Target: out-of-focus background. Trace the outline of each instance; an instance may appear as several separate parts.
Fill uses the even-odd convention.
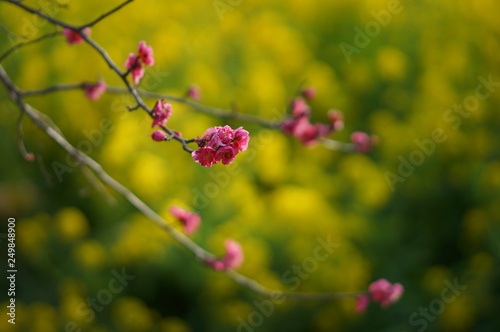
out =
[[[169,125],[191,138],[216,125],[246,126],[252,136],[249,150],[237,156],[237,175],[221,165],[203,169],[174,143],[152,142],[150,122],[143,113],[125,111],[130,98],[109,94],[92,103],[81,91],[62,92],[26,99],[35,107],[52,118],[70,142],[84,149],[118,180],[127,186],[170,222],[169,206],[176,204],[201,214],[204,222],[192,240],[221,255],[226,237],[241,242],[246,259],[239,271],[274,289],[321,292],[365,290],[371,281],[382,278],[405,285],[405,293],[399,302],[385,309],[373,303],[363,315],[354,313],[354,300],[307,302],[289,301],[266,308],[259,297],[220,274],[202,266],[158,228],[112,191],[114,205],[97,192],[64,151],[26,119],[24,123],[25,145],[36,157],[34,164],[24,161],[17,147],[16,123],[19,112],[0,87],[0,195],[2,272],[7,268],[6,218],[17,218],[16,326],[7,323],[7,278],[1,277],[0,331],[173,331],[495,331],[499,329],[500,286],[500,141],[499,2],[491,0],[473,1],[316,1],[140,1],[135,1],[92,28],[92,36],[121,67],[141,39],[153,46],[157,64],[148,70],[141,86],[155,92],[183,95],[192,82],[201,86],[203,103],[224,108],[234,105],[242,112],[279,120],[301,81],[317,88],[317,97],[311,102],[314,120],[325,121],[328,109],[342,109],[347,127],[334,138],[347,142],[352,131],[361,130],[378,135],[381,143],[368,155],[346,155],[319,147],[307,148],[275,131],[206,116],[176,104]],[[104,80],[111,86],[121,84],[93,49],[84,44],[69,46],[61,36],[22,49],[1,62],[10,76],[23,89],[41,88],[58,83]],[[0,2],[0,53],[16,42],[33,39],[55,29],[49,24],[4,2]],[[85,23],[121,2],[117,1],[36,0],[23,2],[73,24]],[[338,244],[325,261],[311,259],[321,240]],[[91,309],[85,305],[88,298],[96,299]],[[131,277],[119,283],[122,272]]]

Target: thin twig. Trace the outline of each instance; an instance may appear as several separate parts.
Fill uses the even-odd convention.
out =
[[[61,35],[62,34],[58,31],[50,33],[41,36],[33,40],[18,43],[5,52],[0,56],[0,63],[12,53],[18,49],[22,47],[30,45],[41,41],[49,38],[54,37]]]
[[[101,15],[96,19],[88,23],[81,26],[80,25],[80,29],[84,29],[84,28],[93,26],[94,25],[101,21],[110,15],[116,12],[122,8],[123,7],[132,2],[134,1],[132,0],[128,0],[124,2],[111,10]]]
[[[102,183],[96,176],[94,173],[89,170],[87,166],[82,164],[80,168],[83,174],[87,180],[94,188],[106,201],[109,205],[116,205],[117,202],[115,198],[111,195],[107,189]]]
[[[22,2],[18,0],[1,0],[12,4],[13,4],[23,9],[28,12],[32,13],[43,18],[52,23],[56,25],[68,28],[74,30],[79,30],[79,28],[73,25],[66,23],[55,18],[45,14],[33,8],[26,5]]]
[[[164,94],[152,92],[146,90],[138,89],[138,94],[146,98],[157,99],[163,99],[184,104],[201,113],[224,119],[230,119],[244,122],[257,124],[265,128],[276,129],[279,127],[277,122],[251,115],[205,105],[190,100],[186,98]],[[116,87],[108,87],[106,92],[117,94],[123,94],[128,92],[124,88]]]
[[[82,82],[84,83],[64,84],[58,84],[44,88],[41,89],[31,90],[22,91],[23,97],[42,95],[53,92],[58,91],[63,91],[81,89],[88,83]]]

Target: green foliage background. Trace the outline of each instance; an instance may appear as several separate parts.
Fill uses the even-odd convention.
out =
[[[241,242],[247,259],[239,271],[274,289],[291,290],[285,274],[314,254],[318,237],[341,244],[331,256],[300,282],[299,291],[360,291],[382,276],[407,288],[400,302],[384,310],[373,304],[364,315],[355,314],[353,300],[303,303],[290,301],[277,306],[255,331],[423,331],[423,325],[410,324],[410,316],[441,297],[445,279],[468,287],[426,326],[426,331],[492,331],[499,329],[500,224],[499,91],[494,92],[466,117],[457,115],[454,122],[446,121],[445,112],[474,94],[480,76],[499,81],[499,3],[492,0],[470,1],[401,1],[402,11],[348,62],[339,46],[343,42],[354,45],[355,27],[364,29],[375,13],[388,7],[387,1],[243,1],[220,19],[211,1],[171,1],[137,0],[93,28],[92,34],[120,67],[142,39],[154,47],[157,66],[149,70],[144,84],[152,91],[182,95],[191,82],[201,86],[204,104],[229,108],[234,102],[240,111],[273,119],[280,115],[302,79],[317,88],[318,96],[312,103],[314,119],[325,121],[327,109],[336,108],[345,112],[346,128],[335,137],[345,142],[354,129],[378,134],[381,144],[369,155],[344,155],[319,147],[307,148],[277,132],[246,124],[252,135],[250,150],[238,156],[238,175],[228,175],[226,167],[200,168],[176,143],[160,144],[150,140],[150,122],[141,112],[126,112],[127,98],[107,94],[95,103],[86,99],[80,90],[29,98],[33,106],[51,117],[72,144],[88,141],[88,133],[100,131],[104,139],[93,142],[89,155],[171,222],[168,207],[175,203],[199,211],[204,222],[193,240],[216,253],[223,253],[223,240],[229,237]],[[17,217],[17,325],[6,322],[7,284],[2,277],[0,330],[5,331],[63,331],[70,320],[86,331],[232,331],[256,309],[252,301],[261,299],[217,272],[205,268],[115,193],[116,204],[108,204],[76,167],[58,179],[53,163],[66,164],[67,155],[28,120],[24,120],[25,144],[37,157],[37,163],[25,163],[17,149],[16,122],[19,112],[1,88],[0,207],[3,233],[7,217]],[[86,45],[68,46],[62,36],[20,50],[1,63],[21,89],[41,88],[52,84],[98,80],[102,76],[110,86],[121,84],[96,53]],[[0,3],[0,53],[19,40],[5,31],[33,38],[54,28],[7,3]],[[418,148],[414,140],[427,140],[438,127],[447,137],[393,192],[385,177],[386,172],[397,174],[401,161]],[[79,305],[106,288],[115,271],[124,269],[136,278],[91,320],[78,309]],[[209,126],[240,123],[208,117],[176,104],[170,125],[190,138],[201,134]],[[88,22],[120,1],[71,1],[55,13],[58,18],[76,24]],[[53,8],[55,1],[23,1],[38,8]],[[110,131],[99,130],[104,118],[112,124]],[[2,238],[2,261],[8,248]],[[199,193],[210,196],[205,203]]]

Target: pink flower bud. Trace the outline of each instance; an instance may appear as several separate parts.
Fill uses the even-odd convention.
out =
[[[152,112],[153,118],[153,120],[152,127],[159,126],[164,126],[170,117],[172,113],[172,106],[163,99],[157,101]]]
[[[302,96],[308,100],[310,100],[314,98],[316,94],[316,91],[314,87],[308,87],[304,89],[301,94],[302,94]]]
[[[194,233],[198,228],[201,222],[201,219],[199,215],[195,213],[192,213],[186,210],[176,206],[172,206],[170,209],[170,213],[176,218],[183,224],[185,233],[189,235]]]
[[[128,58],[125,63],[125,68],[131,72],[132,78],[134,82],[135,85],[139,84],[140,80],[144,75],[145,72],[139,57],[136,55],[132,53],[130,53]]]
[[[139,44],[138,51],[138,55],[143,62],[145,64],[148,66],[152,66],[154,63],[153,51],[151,46],[147,46],[145,41],[141,41]]]
[[[163,141],[164,141],[167,135],[164,131],[161,130],[157,130],[153,132],[151,136],[153,140],[158,142]]]
[[[35,157],[33,153],[26,153],[24,156],[25,160],[29,162],[33,162],[35,159]]]
[[[341,112],[337,110],[331,110],[328,112],[328,116],[330,120],[330,123],[333,129],[333,131],[339,131],[343,129],[344,125],[342,112]]]
[[[106,91],[107,87],[106,83],[101,79],[98,83],[91,85],[93,84],[88,84],[83,86],[83,88],[85,92],[86,97],[92,100],[96,100]]]
[[[67,28],[63,28],[62,32],[66,37],[67,41],[70,45],[82,43],[84,40],[81,34],[88,36],[90,35],[90,28],[86,27],[88,28],[84,28],[81,32]]]
[[[241,246],[238,242],[229,239],[225,241],[226,252],[225,256],[220,259],[212,259],[207,261],[207,264],[216,270],[222,271],[220,270],[234,269],[239,268],[243,262],[244,258],[243,252]]]
[[[353,132],[351,135],[351,141],[354,143],[356,151],[360,153],[366,153],[370,151],[373,146],[373,143],[371,137],[367,134],[363,132]]]
[[[193,84],[188,88],[187,93],[186,93],[188,97],[196,101],[200,99],[201,97],[201,93],[200,88],[196,85]]]
[[[369,295],[362,295],[357,298],[357,299],[355,311],[359,313],[364,312],[369,304],[370,302],[370,300]]]
[[[308,105],[304,99],[300,98],[297,98],[292,101],[291,108],[291,112],[292,116],[296,118],[298,117],[305,116],[309,116],[310,114],[310,109]]]

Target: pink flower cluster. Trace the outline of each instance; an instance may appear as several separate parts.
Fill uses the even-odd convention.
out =
[[[152,111],[153,120],[152,127],[159,126],[165,126],[166,123],[172,114],[172,106],[163,99],[157,101]]]
[[[208,128],[202,137],[197,137],[195,141],[200,148],[192,152],[192,156],[195,161],[206,167],[210,167],[220,161],[225,165],[229,164],[234,161],[237,154],[241,151],[245,151],[248,147],[250,137],[248,132],[241,127],[234,130],[229,126]]]
[[[67,41],[70,45],[82,43],[84,40],[82,36],[82,34],[89,36],[91,31],[90,32],[90,28],[86,28],[82,29],[81,32],[67,28],[63,28],[62,32],[66,37]]]
[[[333,110],[329,111],[328,116],[330,121],[329,124],[317,123],[312,124],[310,121],[310,115],[311,111],[309,106],[303,98],[297,98],[292,101],[291,108],[291,113],[292,117],[284,120],[281,124],[281,128],[284,133],[288,135],[292,135],[301,141],[305,145],[309,146],[315,144],[319,139],[328,137],[330,135],[334,132],[341,130],[343,127],[343,117],[341,111]],[[308,98],[312,98],[314,95],[314,91],[310,88],[302,93]]]
[[[92,100],[96,100],[106,91],[107,87],[106,83],[101,79],[100,81],[95,84],[84,84],[83,87],[86,97]]]
[[[358,298],[355,311],[360,312],[365,311],[370,301],[370,295],[372,301],[380,303],[381,307],[385,308],[392,303],[397,302],[402,295],[404,291],[404,287],[399,283],[392,284],[385,279],[379,279],[379,280],[372,282],[369,287],[369,292],[370,294],[366,294],[359,297]]]
[[[377,142],[378,140],[376,136],[371,136],[366,133],[357,131],[359,132],[353,132],[351,135],[351,140],[355,147],[356,151],[356,152],[363,153],[368,153],[373,147]]]
[[[172,206],[170,209],[170,213],[184,226],[184,230],[186,234],[193,234],[198,228],[201,222],[201,219],[199,215],[195,213],[192,213],[186,210],[176,206]]]
[[[130,53],[125,63],[125,68],[131,72],[134,83],[137,85],[142,77],[144,76],[144,69],[143,64],[151,67],[154,63],[153,51],[151,46],[147,46],[145,41],[140,41],[137,54]]]
[[[244,258],[243,252],[240,244],[233,240],[229,239],[225,241],[226,254],[222,258],[218,259],[209,259],[206,263],[210,266],[216,270],[221,271],[231,269],[236,269],[240,267],[243,262]]]

